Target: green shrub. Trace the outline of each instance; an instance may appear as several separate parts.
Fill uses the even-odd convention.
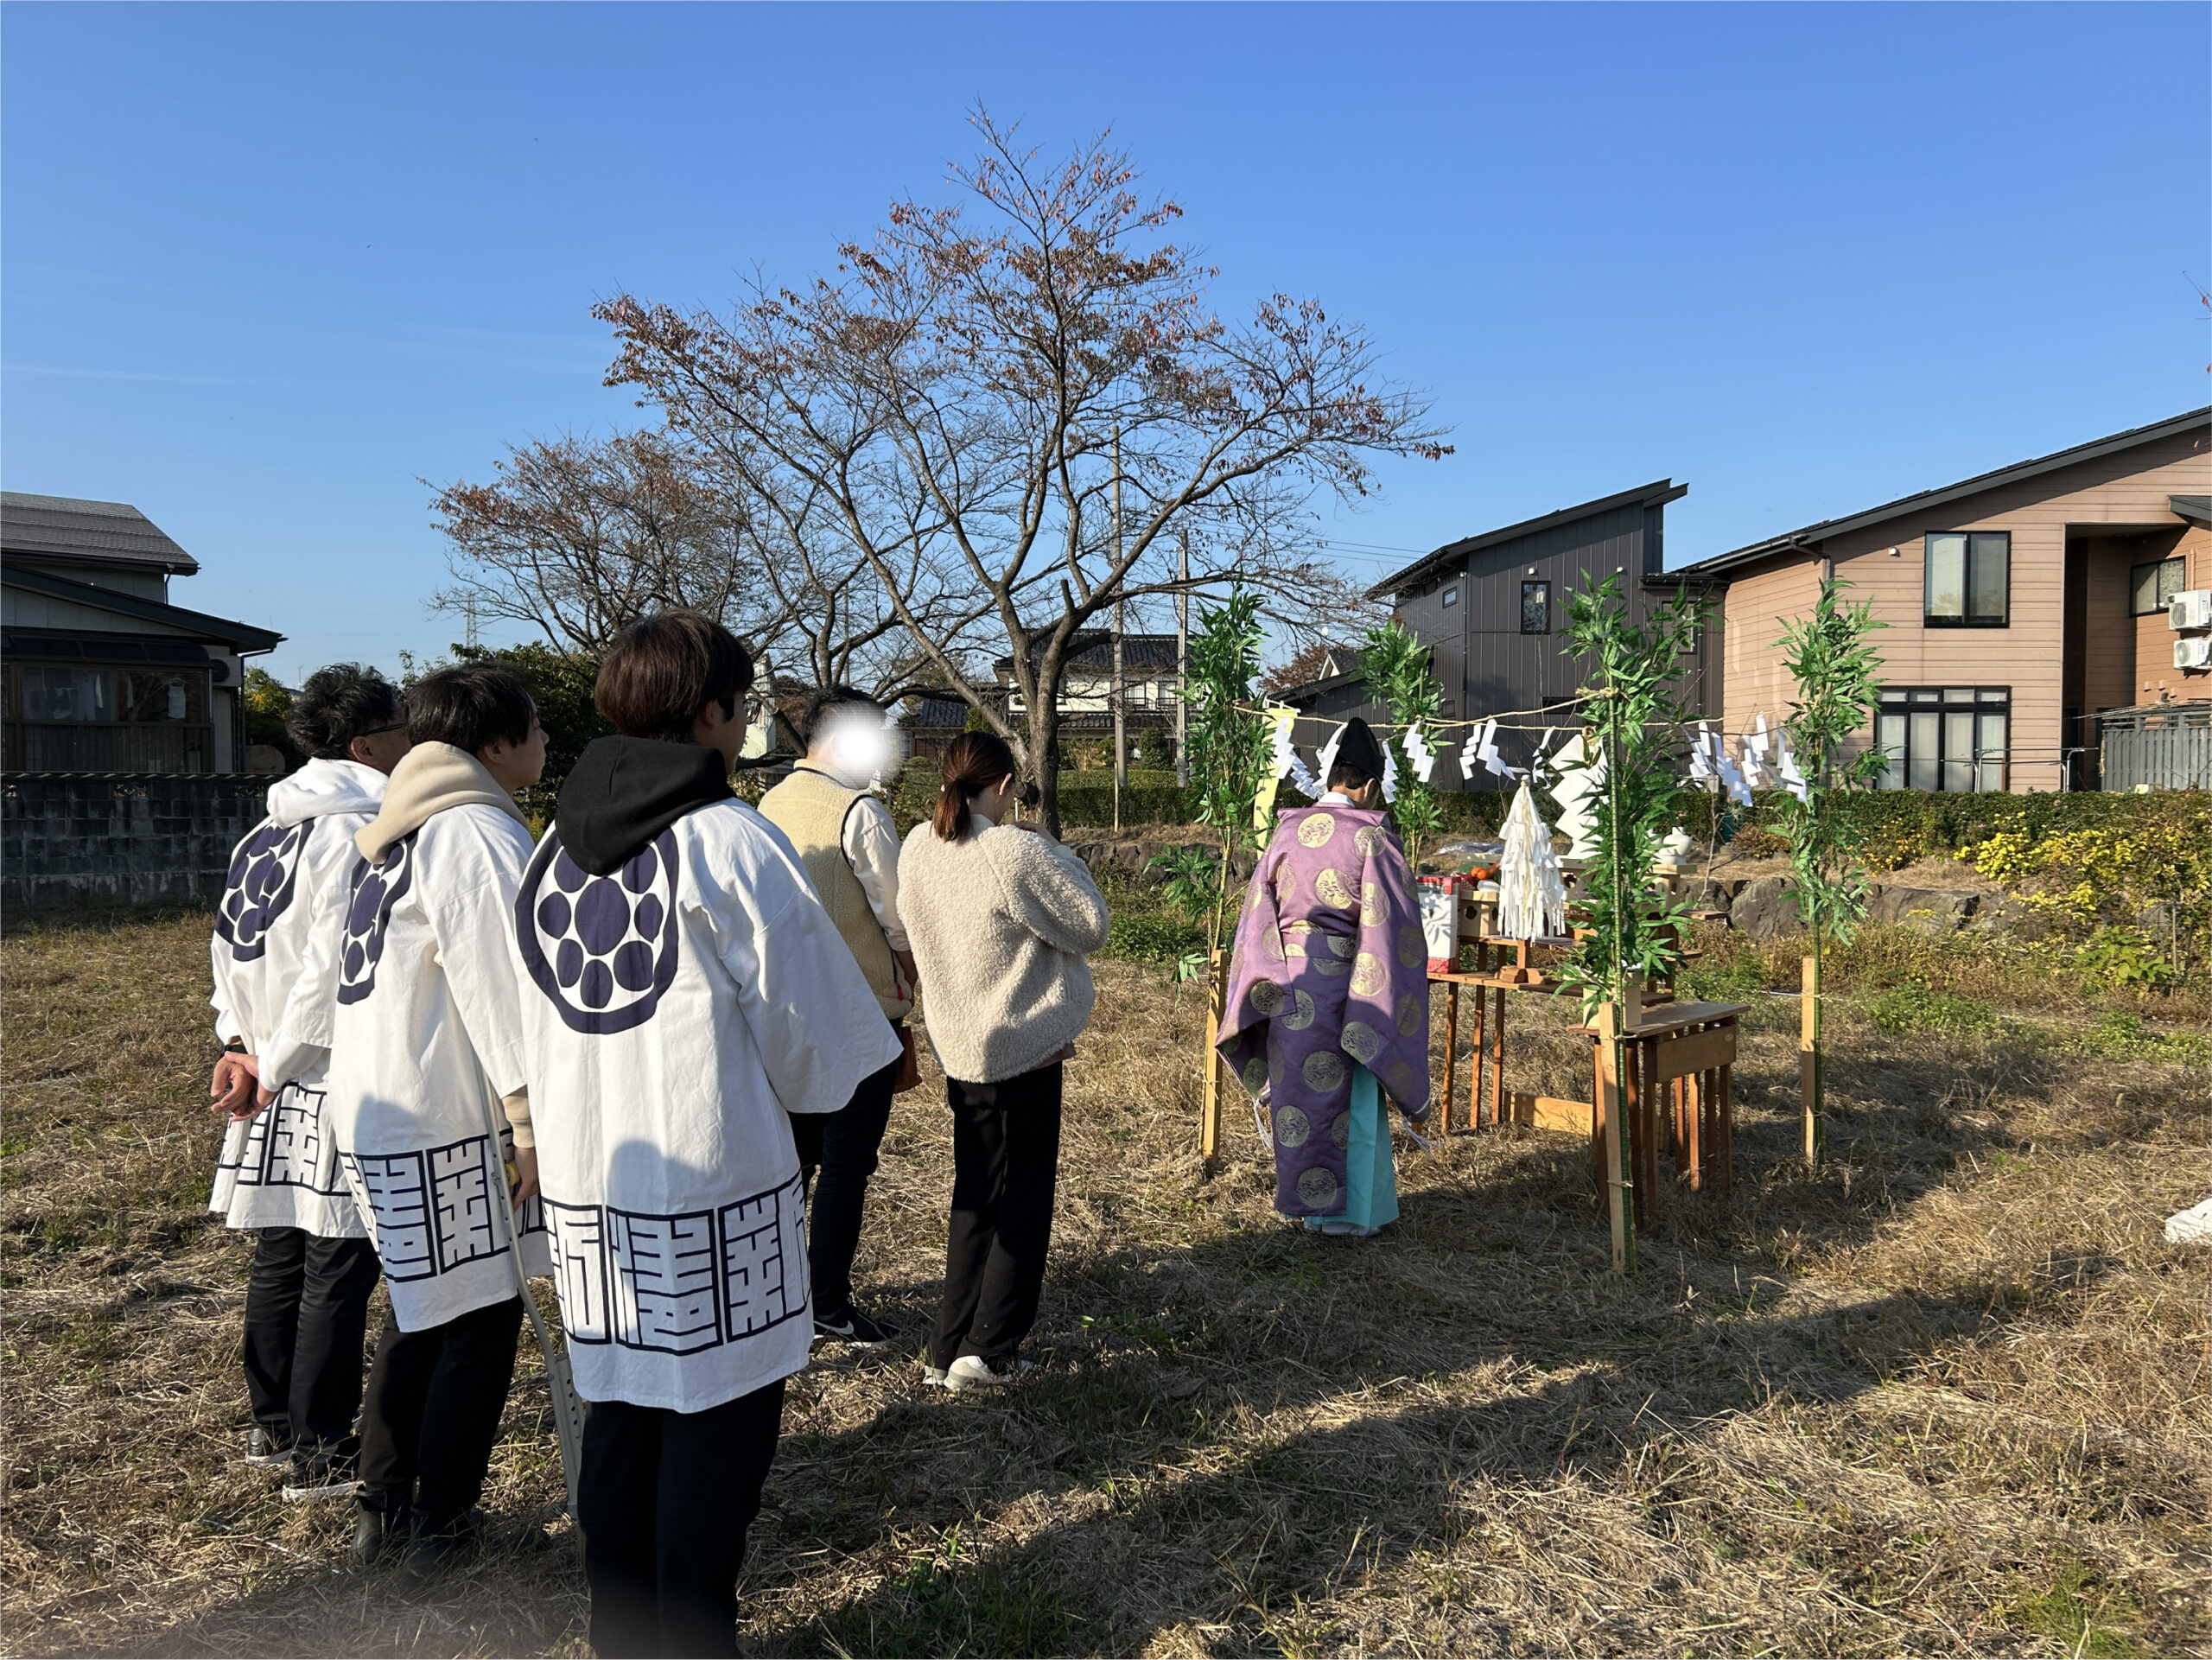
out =
[[[1883,1031],[1903,1034],[1937,1031],[1969,1032],[1988,1030],[1997,1023],[1993,1012],[1986,1002],[1936,992],[1922,984],[1899,984],[1882,992],[1867,1002],[1867,1012],[1873,1023]]]
[[[1113,914],[1105,954],[1134,961],[1171,962],[1205,947],[1205,934],[1199,927],[1180,916],[1154,912],[1129,912]]]

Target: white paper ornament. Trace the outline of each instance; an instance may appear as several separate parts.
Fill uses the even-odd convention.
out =
[[[1542,824],[1529,784],[1524,781],[1516,792],[1506,820],[1499,875],[1499,900],[1497,925],[1501,936],[1518,939],[1559,937],[1565,930],[1565,899],[1563,880],[1549,830]]]

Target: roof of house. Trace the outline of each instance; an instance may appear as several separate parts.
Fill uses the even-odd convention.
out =
[[[232,650],[249,654],[271,651],[286,638],[279,633],[73,580],[43,571],[10,566],[0,574],[0,581],[10,586],[137,620],[154,622],[230,646]]]
[[[1681,499],[1689,488],[1667,479],[1554,512],[1446,544],[1374,585],[1365,596],[1371,600],[1404,589],[1476,552],[1550,528],[1627,506],[1660,505]]]
[[[1177,671],[1179,645],[1177,635],[1129,633],[1122,636],[1124,674]],[[1065,659],[1066,671],[1093,674],[1110,674],[1114,664],[1111,633],[1088,631],[1076,635],[1077,650]],[[1009,655],[998,658],[994,666],[1001,674],[1010,673],[1015,659]],[[1033,642],[1032,655],[1041,654],[1043,645]]]
[[[167,573],[189,575],[200,570],[196,561],[135,507],[127,504],[48,496],[15,492],[0,492],[0,551],[51,557],[110,566],[157,569]]]
[[[1355,669],[1285,688],[1272,696],[1276,703],[1302,708],[1326,694],[1361,679],[1363,671]]]
[[[2212,495],[2170,495],[2169,508],[2178,516],[2204,522],[2212,522]]]
[[[2173,436],[2212,423],[2212,404],[2169,418],[2005,467],[1948,485],[1920,492],[1852,515],[1817,523],[1684,566],[1669,575],[1721,575],[1767,557],[1792,552],[1809,552],[1820,542],[1898,517]]]

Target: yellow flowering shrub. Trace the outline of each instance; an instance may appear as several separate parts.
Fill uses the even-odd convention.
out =
[[[2133,824],[2063,830],[2038,837],[2019,831],[1998,831],[1977,845],[1970,855],[1978,871],[2014,889],[2072,938],[2090,946],[2076,964],[2105,977],[2139,983],[2151,976],[2139,964],[2156,957],[2168,959],[2170,975],[2212,957],[2212,840],[2202,820],[2176,817]]]

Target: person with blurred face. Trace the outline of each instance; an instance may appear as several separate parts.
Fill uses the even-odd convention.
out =
[[[218,908],[211,945],[217,1033],[225,1046],[209,1088],[213,1112],[228,1121],[208,1207],[234,1230],[258,1230],[245,1308],[243,1358],[252,1418],[245,1454],[250,1466],[284,1470],[283,1498],[296,1501],[350,1494],[354,1482],[353,1416],[359,1403],[367,1305],[378,1277],[377,1259],[327,1134],[321,1069],[292,1080],[264,1110],[256,1099],[260,1058],[279,1021],[317,920],[343,904],[356,855],[352,838],[378,811],[389,774],[410,747],[399,691],[374,670],[345,663],[316,671],[296,694],[285,724],[308,760],[268,790],[267,816],[237,847]]]
[[[541,777],[547,739],[524,683],[506,668],[478,663],[438,671],[415,684],[407,701],[412,747],[394,770],[377,817],[357,832],[346,902],[315,937],[260,1074],[264,1092],[323,1066],[328,1123],[355,1199],[367,1220],[391,1295],[391,1313],[372,1367],[364,1415],[354,1558],[361,1565],[402,1548],[410,1578],[427,1580],[474,1539],[475,1512],[513,1370],[524,1310],[515,1279],[515,1253],[530,1273],[550,1272],[536,1191],[519,1041],[519,980],[510,918],[533,840],[513,796]],[[521,1236],[514,1237],[495,1183],[509,1186]]]
[[[809,1249],[816,1341],[875,1348],[898,1334],[894,1329],[854,1306],[851,1281],[868,1180],[877,1167],[904,1054],[906,1019],[913,1010],[918,973],[898,912],[899,840],[889,808],[870,789],[901,758],[881,704],[850,688],[830,686],[810,696],[800,722],[808,747],[804,760],[760,800],[759,811],[789,836],[820,897],[902,1046],[902,1056],[861,1081],[850,1100],[836,1113],[792,1119],[803,1173],[810,1186]]]
[[[524,971],[524,1045],[568,1351],[585,1415],[576,1503],[590,1594],[589,1642],[601,1657],[734,1655],[738,1570],[779,1436],[785,1378],[807,1366],[811,1335],[804,1196],[794,1126],[835,1114],[901,1053],[890,1022],[785,834],[733,793],[728,777],[743,747],[751,658],[726,627],[695,610],[669,610],[630,624],[602,658],[594,701],[618,733],[589,744],[563,785],[551,829],[536,852],[512,908]]]

